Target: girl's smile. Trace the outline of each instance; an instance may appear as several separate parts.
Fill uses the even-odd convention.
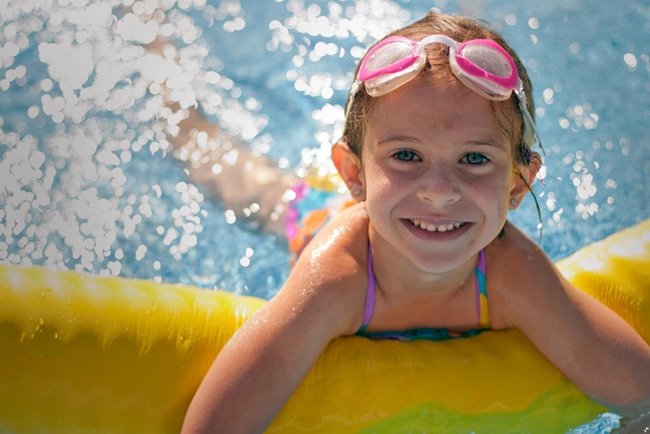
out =
[[[472,223],[467,222],[441,223],[437,225],[416,219],[412,220],[410,219],[402,222],[417,236],[432,240],[449,240],[460,235],[470,228]]]
[[[378,262],[395,265],[400,264],[405,272],[443,273],[460,267],[464,269],[475,263],[477,253],[496,237],[505,223],[511,197],[519,180],[514,173],[511,145],[507,137],[499,130],[492,104],[459,82],[432,78],[422,74],[410,83],[376,100],[369,114],[362,155],[362,177],[371,225],[370,234],[372,243],[385,244],[381,250],[390,253],[391,258],[377,258]]]

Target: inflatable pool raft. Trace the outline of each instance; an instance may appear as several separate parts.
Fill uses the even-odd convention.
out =
[[[118,278],[103,278],[71,272],[52,272],[44,269],[0,266],[0,432],[37,433],[178,433],[188,404],[208,367],[230,336],[265,301],[222,292]],[[558,433],[592,420],[604,410],[573,387],[518,331],[487,332],[473,338],[441,342],[414,342],[374,341],[358,337],[340,338],[332,342],[296,393],[269,428],[268,433],[472,432],[483,433],[521,432]],[[650,341],[650,220],[585,248],[558,264],[563,273],[576,285],[614,309]]]

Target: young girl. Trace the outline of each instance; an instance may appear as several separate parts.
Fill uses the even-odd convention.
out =
[[[650,397],[650,347],[616,314],[567,282],[534,242],[506,220],[508,210],[517,208],[540,168],[540,157],[530,149],[535,140],[531,86],[522,62],[500,36],[462,17],[430,14],[423,19],[392,34],[372,48],[360,64],[348,101],[344,138],[332,148],[332,159],[357,204],[336,214],[304,249],[283,289],[235,334],[218,356],[198,390],[188,411],[182,432],[261,432],[273,420],[333,337],[356,335],[400,339],[465,339],[487,330],[517,328],[583,392],[619,411],[637,407]]]

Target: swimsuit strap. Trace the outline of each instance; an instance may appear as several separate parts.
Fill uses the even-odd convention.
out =
[[[357,333],[363,332],[368,325],[371,319],[374,312],[376,285],[373,267],[372,266],[372,258],[371,245],[372,244],[368,243],[368,260],[367,258],[368,266],[368,283],[364,315],[363,322]]]
[[[476,280],[476,299],[477,313],[479,317],[479,321],[482,328],[489,328],[490,326],[487,296],[486,285],[486,262],[484,249],[479,252],[478,263],[475,270]],[[367,327],[373,315],[374,311],[376,291],[376,282],[372,265],[372,259],[371,244],[368,242],[368,284],[363,322],[357,333],[363,333]]]
[[[482,328],[489,328],[490,324],[487,295],[486,286],[486,262],[484,249],[479,252],[479,260],[475,271],[476,279],[477,312],[479,317],[480,324]]]

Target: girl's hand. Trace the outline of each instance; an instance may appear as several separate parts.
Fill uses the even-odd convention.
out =
[[[367,219],[365,213],[353,208],[342,212],[326,225],[305,249],[282,290],[238,330],[218,355],[192,400],[183,425],[182,433],[261,433],[272,421],[300,384],[329,342],[335,337],[354,333],[361,323],[365,293],[364,275],[360,273],[358,261],[365,261],[365,247],[367,243]]]

